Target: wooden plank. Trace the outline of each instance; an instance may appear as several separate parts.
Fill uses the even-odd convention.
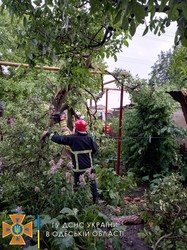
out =
[[[0,61],[0,65],[7,66],[17,67],[21,66],[29,68],[31,66],[28,64],[20,63],[12,62],[4,61]],[[59,67],[49,66],[43,66],[37,65],[32,68],[39,69],[48,70],[55,71],[59,71],[60,69]],[[102,75],[103,74],[112,75],[112,73],[104,71],[90,71],[90,74],[98,74]]]
[[[17,67],[21,66],[29,68],[31,66],[28,64],[16,63],[14,62],[0,61],[0,65],[7,66]],[[51,70],[55,71],[59,71],[60,69],[59,67],[43,66],[42,66],[37,65],[33,67],[36,69]]]

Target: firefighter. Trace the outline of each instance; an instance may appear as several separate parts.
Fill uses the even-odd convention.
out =
[[[55,134],[68,135],[72,133],[72,132],[67,126],[66,114],[63,110],[62,112],[54,112],[51,117],[52,120],[53,118],[54,124],[54,129],[58,131],[55,132]],[[62,148],[61,157],[64,160],[71,160],[71,155],[69,150],[69,146],[65,146]]]
[[[93,154],[95,154],[97,150],[97,145],[93,140],[91,136],[87,132],[86,128],[87,124],[84,120],[77,120],[75,123],[75,132],[74,134],[64,135],[57,135],[51,134],[47,131],[44,131],[42,136],[47,137],[56,143],[69,146],[71,150],[71,155],[73,166],[74,175],[75,187],[79,186],[80,179],[79,179],[85,172],[89,172],[90,171],[92,175],[91,182],[91,190],[93,199],[93,203],[96,203],[98,199],[98,195],[97,186],[95,179],[96,178],[93,178],[94,173],[93,166],[92,158]]]
[[[57,124],[60,129],[60,133],[63,135],[67,135],[72,133],[70,129],[67,126],[66,114],[63,110],[62,112],[55,112],[51,115],[51,119],[52,119],[54,124],[53,125],[53,126]]]
[[[72,132],[67,126],[66,113],[64,112],[63,111],[60,115],[60,121],[59,123],[60,127],[62,136],[63,135],[67,135],[72,133]]]

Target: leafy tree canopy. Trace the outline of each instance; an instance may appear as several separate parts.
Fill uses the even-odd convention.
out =
[[[18,1],[14,1],[8,2],[4,1],[2,7],[9,9],[12,15],[16,14],[23,22],[18,24],[17,30],[20,41],[19,46],[23,46],[26,51],[27,56],[32,63],[40,61],[44,63],[46,58],[54,63],[58,59],[63,59],[63,68],[68,64],[71,69],[78,64],[81,66],[90,66],[89,61],[91,56],[95,51],[96,57],[102,58],[106,55],[115,55],[116,52],[119,51],[122,45],[121,39],[116,37],[121,33],[117,31],[113,32],[115,27],[108,26],[111,18],[104,16],[101,11],[92,13],[92,12],[87,2],[65,1],[45,1],[45,3],[42,1],[25,1],[22,3]]]
[[[187,51],[186,47],[181,46],[181,47],[175,49],[171,58],[171,61],[169,65],[169,69],[170,81],[172,84],[175,84],[177,90],[181,90],[183,91],[187,89],[187,70],[186,66],[187,60]]]
[[[170,49],[168,52],[163,52],[162,50],[159,56],[158,54],[158,59],[154,65],[152,66],[152,70],[150,74],[151,77],[149,81],[149,84],[156,87],[156,86],[165,84],[170,82],[169,69],[169,67],[172,55],[172,51]]]
[[[122,44],[127,44],[127,38],[134,35],[139,24],[145,24],[144,36],[150,30],[156,34],[160,35],[171,22],[177,21],[178,27],[175,43],[181,41],[183,45],[187,46],[187,33],[185,28],[187,23],[187,5],[186,1],[170,1],[164,0],[160,1],[154,0],[129,1],[125,0],[102,1],[98,0],[69,0],[65,1],[57,0],[37,0],[33,1],[29,0],[23,1],[3,0],[1,10],[8,9],[12,16],[18,16],[22,22],[22,26],[19,22],[17,31],[20,39],[20,45],[25,47],[28,58],[32,62],[42,61],[46,58],[54,62],[58,58],[66,59],[66,63],[75,64],[80,64],[89,63],[90,56],[95,54],[95,58],[102,58],[105,56],[115,56],[116,52],[120,52]],[[158,17],[157,13],[165,13],[165,15]],[[145,20],[148,16],[149,21]]]
[[[26,105],[26,109],[30,108],[28,102],[40,102],[47,103],[48,107],[51,102],[52,104],[52,99],[61,88],[70,89],[69,85],[73,86],[67,97],[65,101],[70,107],[74,107],[78,110],[87,102],[85,101],[91,97],[90,93],[95,96],[98,92],[98,89],[101,85],[101,77],[89,74],[87,69],[78,68],[73,66],[71,68],[71,74],[68,67],[63,70],[57,72],[53,72],[42,70],[34,70],[31,68],[25,68],[21,66],[16,68],[10,67],[5,70],[1,65],[0,68],[0,100],[4,101],[6,108],[7,116],[19,113],[18,109],[15,113],[16,108],[20,105],[21,109]],[[24,62],[25,56],[23,48],[19,46],[18,37],[16,36],[17,24],[17,18],[15,17],[13,22],[11,23],[10,17],[6,11],[0,15],[0,31],[1,35],[0,42],[0,60],[20,62]],[[15,108],[15,103],[17,104]]]
[[[152,67],[152,71],[150,74],[151,77],[149,81],[149,84],[153,86],[164,85],[162,84],[167,85],[167,86],[171,91],[171,89],[180,90],[186,90],[187,86],[186,69],[187,56],[187,51],[186,47],[182,46],[179,46],[172,51],[170,50],[166,52],[160,51],[162,52],[158,55],[158,59],[156,62]]]
[[[149,82],[150,85],[155,87],[159,85],[164,85],[164,87],[168,94],[170,94],[174,100],[180,103],[186,122],[187,122],[187,107],[186,102],[187,104],[186,98],[187,82],[186,73],[187,75],[186,65],[187,59],[186,54],[187,56],[187,51],[186,47],[182,46],[178,46],[178,47],[174,49],[172,53],[170,52],[172,51],[166,52],[162,52],[159,56],[157,61],[152,68],[151,77],[150,81]]]

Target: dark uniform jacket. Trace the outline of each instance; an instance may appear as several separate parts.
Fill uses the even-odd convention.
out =
[[[64,136],[58,135],[53,135],[51,138],[52,141],[59,144],[67,145],[69,146],[71,150],[71,154],[72,162],[74,166],[74,171],[76,172],[80,172],[88,168],[93,167],[92,162],[92,156],[97,150],[97,145],[93,140],[91,136],[87,133],[83,134],[78,132],[76,134],[72,134]]]

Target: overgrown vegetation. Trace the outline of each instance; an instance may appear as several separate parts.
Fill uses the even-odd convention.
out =
[[[155,249],[185,249],[187,241],[187,225],[186,210],[187,204],[185,183],[187,176],[186,162],[181,162],[176,138],[185,136],[186,132],[177,128],[172,124],[171,115],[176,108],[166,91],[176,89],[182,91],[186,91],[186,48],[178,47],[173,54],[161,54],[160,60],[153,68],[151,84],[129,76],[122,70],[116,70],[114,75],[117,86],[125,85],[131,96],[132,108],[124,112],[122,147],[122,176],[116,175],[117,147],[117,132],[114,139],[101,136],[102,125],[90,114],[86,101],[91,98],[96,102],[103,93],[101,88],[102,76],[90,74],[90,70],[106,70],[103,58],[112,56],[116,59],[116,53],[120,52],[123,44],[128,45],[127,39],[135,34],[137,26],[150,14],[150,22],[146,24],[144,35],[151,29],[157,34],[161,34],[171,21],[178,20],[178,32],[176,36],[176,44],[180,41],[186,46],[186,1],[169,2],[167,6],[165,1],[146,1],[147,6],[136,1],[122,1],[109,3],[105,1],[62,1],[3,1],[1,6],[0,23],[0,53],[3,61],[30,62],[30,67],[6,68],[0,67],[0,99],[4,104],[4,112],[0,118],[0,138],[1,142],[0,153],[0,230],[4,221],[11,224],[9,213],[26,214],[25,223],[33,221],[33,239],[28,239],[28,250],[37,249],[37,214],[41,215],[41,249],[47,250],[72,249],[98,250],[102,249],[122,249],[120,234],[114,235],[114,231],[122,232],[126,228],[122,225],[106,227],[108,222],[111,226],[113,212],[103,211],[109,207],[115,210],[116,206],[122,207],[125,214],[137,213],[144,220],[145,228],[139,235]],[[58,130],[58,127],[50,128],[50,114],[60,88],[65,95],[64,100],[68,110],[74,109],[83,111],[89,124],[88,129],[99,144],[99,151],[94,160],[101,204],[93,205],[91,200],[90,183],[83,179],[78,190],[74,189],[71,164],[61,157],[62,147],[40,138],[43,129]],[[124,202],[124,195],[130,195],[131,191],[136,189],[136,182],[148,181],[150,187],[141,206],[134,204],[128,208]],[[51,64],[59,66],[62,70],[54,73],[34,70],[34,64]],[[10,236],[3,238],[0,234],[0,248],[4,250],[9,249]],[[165,19],[155,17],[155,12],[167,12]],[[186,100],[183,94],[183,111],[185,115]],[[11,249],[20,250],[20,246],[11,246]],[[57,237],[59,233],[66,233],[65,237]]]
[[[122,153],[125,164],[126,170],[134,172],[140,177],[144,177],[144,180],[149,180],[153,179],[155,174],[166,174],[171,170],[173,166],[178,166],[178,170],[181,165],[179,153],[179,145],[177,145],[176,138],[184,136],[183,132],[172,124],[171,118],[171,114],[174,109],[171,102],[167,99],[166,94],[161,91],[153,91],[150,87],[144,86],[139,93],[133,96],[134,106],[125,112],[124,113],[123,128]]]
[[[139,233],[139,236],[145,239],[147,243],[151,244],[154,250],[159,249],[179,249],[184,250],[186,249],[187,235],[187,215],[186,211],[187,205],[187,190],[182,186],[181,181],[181,177],[176,174],[171,174],[166,177],[157,179],[157,183],[154,186],[153,191],[148,193],[146,196],[146,202],[144,208],[144,212],[142,212],[142,217],[146,225],[143,231]]]

